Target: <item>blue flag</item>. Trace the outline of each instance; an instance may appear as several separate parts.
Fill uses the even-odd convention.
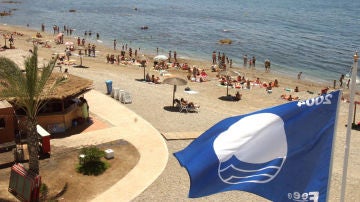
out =
[[[228,118],[221,121],[210,128],[183,150],[174,154],[181,165],[187,169],[191,182],[189,194],[191,198],[200,197],[231,190],[240,190],[253,193],[273,201],[325,201],[327,196],[327,190],[334,132],[335,128],[340,91],[331,92],[305,101],[292,102],[248,114]]]

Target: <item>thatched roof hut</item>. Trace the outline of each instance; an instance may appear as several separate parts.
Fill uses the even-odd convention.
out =
[[[62,100],[66,98],[74,98],[87,92],[93,88],[93,81],[85,78],[79,77],[74,75],[59,73],[52,73],[51,78],[50,76],[49,84],[48,88],[50,88],[51,83],[55,82],[58,78],[63,78],[61,82],[49,93],[45,99],[48,100]],[[12,98],[6,100],[11,101],[14,99]],[[1,87],[0,90],[1,92]]]
[[[93,88],[93,81],[85,78],[80,77],[73,75],[67,74],[66,77],[68,78],[64,78],[56,88],[48,95],[48,99],[55,99],[59,100],[70,97],[76,97],[87,92]],[[56,79],[65,76],[61,73],[53,73],[51,79],[50,78],[50,83]]]

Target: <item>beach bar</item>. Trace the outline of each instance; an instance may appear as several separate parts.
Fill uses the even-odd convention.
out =
[[[73,75],[67,74],[62,81],[44,101],[45,105],[40,109],[38,116],[38,124],[42,126],[46,130],[50,133],[59,133],[64,132],[70,128],[75,126],[79,123],[85,120],[87,115],[84,115],[83,106],[83,101],[78,97],[84,97],[85,93],[92,89],[93,83],[91,80],[80,77]],[[20,109],[16,109],[16,113],[20,121],[25,116],[24,112]],[[59,73],[53,73],[52,80],[64,75]]]
[[[64,75],[61,73],[53,73],[50,79],[54,80],[59,77],[63,77],[61,82],[44,100],[44,105],[40,110],[38,116],[38,124],[51,134],[64,132],[74,126],[88,118],[88,111],[84,114],[84,99],[78,99],[85,96],[83,95],[93,88],[93,83],[91,80],[68,74]],[[24,127],[25,112],[15,104],[15,99],[5,100],[1,102],[6,103],[11,103],[9,104],[4,104],[0,105],[0,121],[2,117],[12,117],[10,121],[13,120],[18,120],[17,129],[10,128],[6,130],[6,134],[0,133],[1,137],[1,142],[10,141],[14,140],[16,130],[18,130],[21,134],[26,131]],[[13,121],[15,125],[17,121]]]

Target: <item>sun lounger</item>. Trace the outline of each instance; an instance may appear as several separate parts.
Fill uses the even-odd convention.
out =
[[[132,103],[132,98],[129,92],[123,91],[122,91],[118,94],[120,94],[120,99],[119,97],[120,102],[125,104]]]
[[[178,109],[179,107],[179,112],[199,112],[199,110],[200,106],[196,104],[193,105],[195,106],[191,106],[188,104],[182,103],[180,100],[176,99],[174,100],[175,104],[175,105]]]

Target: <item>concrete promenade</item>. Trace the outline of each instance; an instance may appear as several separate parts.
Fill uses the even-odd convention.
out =
[[[90,112],[111,124],[113,126],[105,129],[92,131],[75,135],[61,139],[52,139],[51,144],[55,146],[76,147],[80,147],[88,145],[95,145],[112,141],[119,139],[123,139],[134,145],[140,154],[140,158],[138,164],[123,178],[106,191],[96,197],[93,201],[130,201],[142,192],[155,181],[165,168],[168,160],[168,149],[165,141],[160,133],[154,127],[141,117],[125,107],[122,103],[100,92],[92,90],[84,95],[90,105]]]

